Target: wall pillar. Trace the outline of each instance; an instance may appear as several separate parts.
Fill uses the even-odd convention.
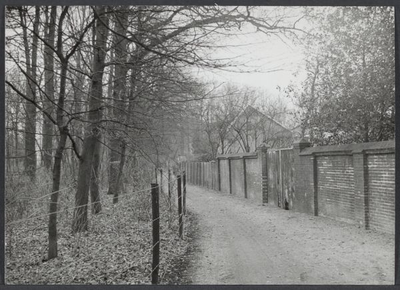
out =
[[[246,160],[244,156],[242,157],[243,165],[243,180],[244,196],[246,198],[248,198],[247,191],[247,180],[246,171],[247,173],[246,166]]]
[[[314,206],[314,216],[318,216],[319,211],[318,208],[318,172],[317,157],[314,153],[312,157],[313,169],[313,188]]]
[[[210,162],[211,166],[210,164],[211,178],[211,189],[214,190],[215,190],[215,175],[216,165],[216,161],[214,160]]]
[[[191,163],[191,184],[194,185],[195,185],[195,164],[194,166],[195,162],[193,160]]]
[[[228,168],[229,184],[229,194],[232,194],[232,173],[231,162],[231,158],[228,158]]]
[[[221,177],[220,162],[220,158],[217,158],[217,190],[220,191],[221,191]]]
[[[204,170],[204,162],[200,162],[200,175],[201,173],[200,186],[203,187],[204,187],[204,178],[205,180],[204,175],[205,177]]]
[[[191,182],[191,162],[186,162],[186,167],[187,177],[187,181],[189,185]],[[168,165],[168,169],[169,171],[169,167]]]
[[[267,168],[268,170],[267,159],[267,154],[269,146],[265,144],[262,144],[261,146],[257,148],[257,151],[260,169],[261,177],[261,183],[262,199],[262,203],[268,203],[268,173]]]
[[[364,151],[353,151],[353,157],[354,179],[354,189],[355,219],[358,223],[360,225],[368,229],[370,228],[369,221],[370,221],[369,214],[369,207],[368,184],[368,172],[367,157]]]
[[[200,163],[198,162],[196,162],[196,185],[200,185],[200,165],[199,167]]]

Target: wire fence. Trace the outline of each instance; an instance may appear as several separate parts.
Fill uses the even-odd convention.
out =
[[[111,197],[104,192],[101,196],[102,211],[98,215],[89,210],[97,201],[88,203],[83,206],[73,206],[75,185],[60,189],[61,195],[58,203],[57,220],[59,254],[56,259],[47,260],[49,209],[51,193],[20,198],[6,204],[6,211],[11,212],[16,209],[15,204],[28,201],[28,209],[22,214],[10,216],[6,221],[6,284],[13,284],[158,284],[166,283],[165,278],[172,270],[170,265],[178,252],[176,248],[185,248],[184,236],[179,230],[183,225],[183,211],[178,212],[178,201],[179,181],[184,173],[177,176],[164,173],[170,169],[157,171],[157,184],[152,186],[142,184],[141,188],[128,186],[126,190],[118,196],[118,203],[114,204]],[[74,234],[70,232],[75,211],[81,207],[87,207],[89,231]],[[155,186],[159,191],[158,209],[159,215],[154,218],[154,204],[151,193]],[[154,226],[158,223],[158,240],[154,240]],[[154,252],[157,247],[159,255],[156,264],[154,261]],[[153,278],[157,272],[157,279]],[[49,189],[47,184],[44,188]]]

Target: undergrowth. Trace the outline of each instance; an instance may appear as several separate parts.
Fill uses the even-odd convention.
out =
[[[71,227],[73,212],[73,198],[75,191],[74,187],[67,189],[60,197],[58,220],[58,257],[47,261],[48,241],[48,197],[44,197],[29,195],[30,202],[24,204],[26,208],[19,214],[15,214],[17,208],[12,206],[11,201],[6,206],[9,212],[6,227],[6,284],[147,284],[151,283],[152,264],[152,230],[151,199],[150,190],[143,185],[139,188],[137,184],[133,186],[125,186],[117,204],[112,204],[112,199],[103,189],[101,197],[102,210],[100,214],[94,215],[89,212],[89,231],[74,235],[71,231]],[[178,238],[178,217],[177,208],[174,202],[170,203],[166,193],[160,193],[160,251],[159,284],[168,284],[175,265],[186,252],[188,245],[188,240]],[[14,197],[13,202],[18,203],[18,199]]]

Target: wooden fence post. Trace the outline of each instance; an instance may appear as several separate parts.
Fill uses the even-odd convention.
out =
[[[158,184],[152,182],[151,186],[152,204],[152,234],[153,238],[152,251],[153,255],[152,260],[152,284],[158,284],[159,261],[160,251],[160,237],[159,233],[160,229],[159,220],[159,189]]]
[[[186,171],[183,171],[183,214],[186,215]]]
[[[179,223],[179,236],[182,240],[183,236],[183,224],[182,207],[182,202],[181,185],[181,175],[178,175],[177,177],[178,189],[177,187],[178,197],[178,205]]]

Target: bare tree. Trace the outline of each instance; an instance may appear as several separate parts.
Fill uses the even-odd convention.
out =
[[[94,16],[96,20],[94,28],[95,42],[93,48],[93,74],[91,78],[91,84],[89,100],[88,127],[85,131],[85,137],[83,143],[83,149],[80,161],[79,167],[77,189],[75,197],[75,207],[72,229],[74,233],[88,230],[87,208],[89,188],[90,184],[95,148],[97,142],[100,137],[100,132],[99,123],[102,117],[103,103],[102,82],[104,71],[104,67],[106,52],[106,48],[108,33],[107,27],[109,19],[106,7],[101,6],[94,8]],[[99,195],[94,199],[100,205]]]
[[[113,83],[112,99],[113,103],[110,112],[112,118],[118,118],[118,115],[123,111],[126,98],[126,87],[128,67],[125,63],[128,57],[127,45],[128,43],[126,37],[128,26],[128,10],[123,8],[114,12],[116,16],[114,20],[115,21],[114,48],[114,60],[119,64],[115,66],[115,80]],[[118,186],[121,173],[120,173],[119,168],[123,169],[124,156],[121,154],[124,148],[126,147],[120,135],[115,131],[110,133],[114,135],[111,139],[110,146],[110,151],[109,183],[108,194],[115,196],[114,201],[117,201],[118,195]],[[111,128],[115,128],[116,124],[114,123]]]
[[[44,46],[44,67],[45,91],[43,105],[44,112],[43,115],[43,135],[42,139],[43,153],[43,161],[46,168],[51,170],[53,149],[53,128],[54,124],[48,119],[47,115],[53,116],[55,95],[54,82],[54,46],[56,23],[57,7],[52,5],[49,16],[49,7],[46,6],[45,38],[44,39],[49,44]]]
[[[58,59],[60,68],[59,79],[59,88],[58,99],[55,104],[56,110],[55,119],[43,108],[39,102],[31,98],[19,90],[17,86],[10,81],[6,81],[7,85],[11,87],[15,92],[35,107],[45,114],[48,119],[57,126],[59,135],[58,142],[54,157],[54,164],[52,174],[52,190],[49,213],[49,227],[48,234],[49,242],[48,259],[56,258],[58,254],[57,245],[57,212],[61,178],[62,161],[67,139],[69,139],[76,154],[80,158],[79,154],[76,149],[75,142],[69,131],[69,125],[72,118],[66,110],[65,101],[66,103],[66,96],[67,74],[69,65],[69,61],[76,51],[86,33],[91,26],[92,22],[87,23],[84,29],[78,32],[75,42],[72,42],[68,50],[65,43],[64,23],[69,7],[65,6],[62,10],[56,26],[57,32],[57,38],[55,47],[49,43],[40,35],[38,30],[30,28],[25,21],[21,23],[24,33],[30,32],[44,44],[54,52]],[[41,89],[40,83],[33,78],[28,69],[24,70],[9,51],[8,56],[13,60],[15,65],[17,66],[26,78],[27,83],[29,83],[44,94],[46,93]],[[24,10],[24,6],[18,10]],[[46,99],[50,99],[48,95]]]
[[[32,38],[32,45],[29,45],[27,22],[27,9],[20,6],[19,11],[23,32],[23,40],[25,53],[26,67],[26,72],[28,76],[26,84],[26,95],[29,100],[26,100],[25,111],[26,109],[25,130],[25,169],[27,174],[33,179],[35,178],[36,170],[36,164],[37,158],[35,145],[36,137],[36,106],[31,102],[36,102],[36,89],[34,83],[36,82],[37,62],[38,40],[40,11],[40,7],[35,7],[35,15],[33,29],[35,33]]]
[[[210,158],[215,159],[217,154],[226,154],[231,148],[232,144],[236,142],[237,136],[236,137],[232,135],[233,125],[239,114],[241,114],[246,107],[254,103],[256,97],[250,88],[240,88],[230,83],[229,83],[217,91],[213,92],[211,99],[204,102],[203,112],[201,113],[203,130],[206,134],[206,138],[211,155]],[[209,149],[205,149],[206,152]]]

